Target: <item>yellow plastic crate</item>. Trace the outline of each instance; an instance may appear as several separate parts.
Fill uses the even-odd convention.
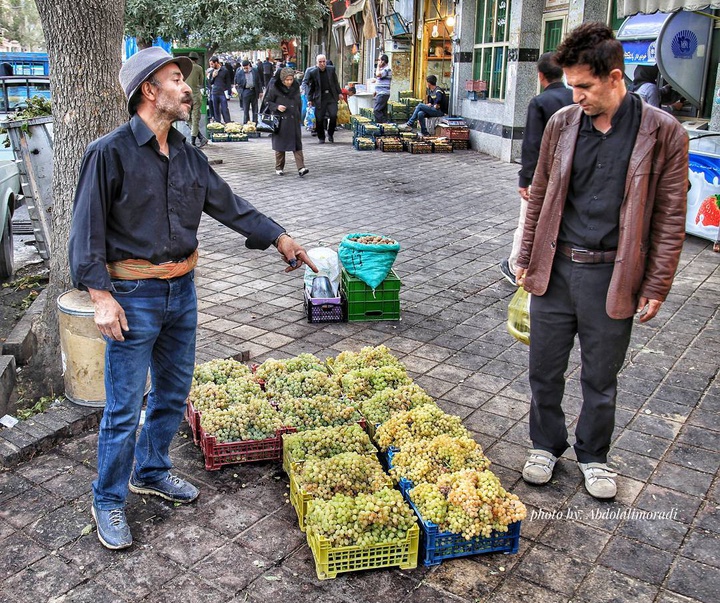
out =
[[[296,467],[305,461],[290,463],[290,471],[288,472],[290,484],[290,501],[297,514],[298,518],[299,527],[302,532],[306,531],[305,521],[308,511],[308,502],[314,499],[310,494],[306,493],[298,483],[296,476]],[[388,475],[385,486],[391,489],[394,485],[393,481]],[[377,455],[368,455],[375,459],[377,461]]]
[[[336,577],[338,573],[389,567],[398,567],[402,569],[413,569],[417,567],[419,543],[419,529],[416,524],[409,529],[405,540],[365,546],[350,546],[333,548],[328,540],[322,536],[316,536],[311,528],[307,533],[307,540],[316,564],[316,572],[319,580],[331,579]]]

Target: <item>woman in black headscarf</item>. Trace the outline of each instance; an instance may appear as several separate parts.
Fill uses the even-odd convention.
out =
[[[276,163],[275,170],[277,175],[284,176],[285,156],[287,151],[293,152],[299,176],[304,177],[309,171],[305,166],[302,149],[301,118],[302,103],[300,93],[300,87],[294,76],[294,70],[290,68],[283,68],[272,85],[268,87],[265,99],[268,110],[280,118],[280,126],[278,132],[272,135],[272,147],[275,152]]]
[[[656,107],[660,107],[660,93],[657,85],[657,81],[659,73],[658,67],[654,65],[638,65],[634,72],[633,87],[633,91],[637,94],[648,104]]]

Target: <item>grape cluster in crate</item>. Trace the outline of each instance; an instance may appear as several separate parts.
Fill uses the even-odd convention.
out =
[[[421,551],[424,565],[433,565],[450,558],[495,551],[516,552],[525,508],[516,496],[504,490],[490,468],[490,462],[457,417],[446,413],[409,376],[405,367],[384,345],[342,352],[324,362],[309,353],[285,360],[268,359],[253,370],[234,360],[215,360],[196,367],[187,415],[195,439],[206,455],[206,468],[257,460],[281,460],[290,480],[290,500],[297,513],[300,529],[306,532],[319,579],[332,578],[342,572],[384,567],[415,568]],[[252,455],[252,451],[265,445],[267,456]],[[224,445],[231,448],[226,457],[217,458]]]

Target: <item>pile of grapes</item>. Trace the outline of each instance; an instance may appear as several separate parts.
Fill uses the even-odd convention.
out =
[[[390,351],[386,346],[382,345],[374,347],[370,346],[363,347],[359,352],[345,351],[341,352],[334,358],[327,358],[327,364],[333,373],[341,376],[355,369],[370,368],[379,368],[385,366],[396,366],[404,368],[400,362]]]
[[[357,424],[344,426],[320,428],[293,434],[287,434],[283,436],[283,445],[292,461],[301,461],[309,459],[315,459],[328,458],[344,452],[355,452],[359,454],[375,454],[376,450],[365,431]]]
[[[400,448],[414,441],[430,439],[442,434],[459,437],[471,437],[459,417],[447,414],[434,404],[426,404],[407,411],[400,412],[395,414],[378,428],[375,434],[375,441],[384,452],[391,446]]]
[[[308,353],[304,353],[289,359],[278,360],[270,358],[265,361],[255,369],[255,377],[259,380],[266,382],[272,378],[283,374],[313,370],[327,373],[328,371],[326,366],[320,359],[313,355]]]
[[[347,404],[337,397],[324,395],[316,395],[310,398],[300,397],[294,397],[284,394],[274,400],[278,410],[282,417],[285,426],[295,427],[299,431],[350,424],[359,422],[362,417],[355,407]]]
[[[395,413],[412,409],[425,404],[434,404],[433,400],[421,387],[413,383],[395,388],[387,388],[377,392],[369,398],[361,401],[358,406],[364,417],[373,425],[384,423]]]
[[[232,379],[250,379],[252,374],[249,368],[240,362],[233,359],[217,359],[195,366],[193,377],[192,386],[204,383],[213,383],[221,385]]]
[[[373,493],[385,488],[392,488],[392,482],[374,455],[363,455],[353,452],[346,452],[324,459],[313,459],[294,465],[294,476],[303,492],[313,497],[327,500],[338,494],[352,497],[362,493]]]
[[[201,412],[200,425],[205,432],[216,437],[218,442],[224,443],[245,440],[259,440],[274,437],[282,425],[281,417],[268,401],[257,398],[246,404],[236,403],[224,409],[212,409]]]
[[[508,525],[526,518],[526,508],[516,495],[508,493],[503,489],[497,476],[488,470],[465,469],[460,471],[441,476],[436,483],[425,483],[417,485],[409,491],[409,496],[425,521],[430,521],[438,525],[441,531],[459,534],[469,540],[475,537],[489,538],[493,530],[503,533],[508,531]]]
[[[341,389],[336,376],[314,369],[275,374],[265,380],[265,390],[268,395],[274,398],[284,394],[299,398],[311,398],[317,396],[323,396],[339,398],[341,394]]]
[[[485,470],[490,466],[490,462],[484,454],[479,444],[469,437],[455,437],[442,434],[430,440],[418,440],[409,442],[403,445],[399,451],[393,454],[390,474],[396,479],[404,478],[411,481],[415,484],[427,483],[436,483],[441,476],[464,469]]]
[[[409,385],[411,381],[404,367],[400,365],[386,365],[388,366],[359,368],[351,370],[340,377],[342,392],[345,396],[356,403],[370,398],[377,393],[388,388],[396,388],[403,385]]]
[[[355,546],[365,546],[401,540],[407,538],[407,532],[417,521],[414,513],[399,491],[387,487],[375,493],[359,494],[353,497],[338,493],[328,500],[315,499],[310,502],[306,523],[308,531],[328,539],[332,547]]]

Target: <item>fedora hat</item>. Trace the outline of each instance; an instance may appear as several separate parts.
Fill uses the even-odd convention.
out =
[[[151,47],[142,50],[130,57],[122,66],[119,75],[119,80],[127,99],[128,111],[131,112],[131,101],[143,82],[158,70],[169,63],[176,63],[185,79],[189,76],[193,68],[193,63],[189,58],[182,56],[173,56],[160,47]]]

